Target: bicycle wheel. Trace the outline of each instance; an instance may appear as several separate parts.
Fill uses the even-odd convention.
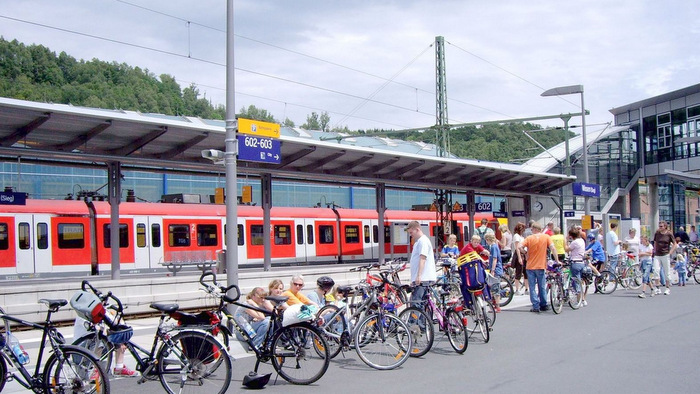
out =
[[[487,301],[482,297],[484,296],[480,296],[480,297],[484,311],[485,317],[488,321],[488,325],[491,329],[495,324],[496,318],[496,315],[495,308],[492,302]]]
[[[232,372],[231,360],[227,351],[223,346],[211,333],[191,330],[184,330],[179,332],[171,338],[173,346],[168,343],[163,343],[158,351],[156,358],[159,378],[162,385],[166,392],[183,394],[190,393],[225,393],[230,383]]]
[[[7,379],[6,374],[7,376],[7,366],[4,357],[0,356],[0,393],[3,390]]]
[[[567,292],[568,298],[568,303],[571,308],[575,310],[580,308],[583,300],[583,284],[581,280],[576,277],[571,277],[569,287]]]
[[[115,349],[113,345],[108,341],[107,337],[96,332],[93,332],[79,338],[72,343],[75,345],[87,349],[94,353],[97,357],[102,367],[108,374],[111,369],[113,358],[113,354]]]
[[[338,313],[339,309],[336,305],[326,305],[318,311],[317,316],[323,319],[324,323],[320,328],[325,333],[324,337],[328,348],[329,356],[331,359],[337,356],[342,349],[343,345],[341,342],[343,335],[347,330],[346,322],[342,315]]]
[[[694,270],[693,275],[693,277],[696,283],[699,284],[700,284],[700,267],[696,267]]]
[[[44,390],[48,393],[77,393],[108,394],[110,391],[110,383],[105,372],[101,367],[99,362],[90,351],[83,348],[71,345],[65,345],[60,347],[60,357],[55,353],[49,357],[44,367],[43,378]]]
[[[452,347],[458,354],[462,354],[467,350],[468,344],[468,333],[461,315],[454,310],[448,310],[445,320],[445,332]]]
[[[317,381],[323,376],[328,368],[330,360],[327,343],[322,333],[307,323],[299,323],[282,328],[275,333],[272,340],[272,365],[282,378],[293,384],[306,385]]]
[[[490,333],[488,320],[486,317],[486,312],[484,306],[480,306],[477,302],[475,311],[476,313],[474,319],[476,328],[477,328],[479,333],[480,333],[484,343],[488,343],[490,339]]]
[[[413,344],[411,348],[410,355],[412,357],[420,357],[426,354],[432,347],[434,340],[434,327],[432,322],[432,318],[427,315],[421,308],[414,307],[407,308],[399,314],[399,318],[406,323],[407,326],[411,333],[412,341]]]
[[[555,280],[551,285],[549,293],[550,303],[552,310],[555,314],[561,314],[564,302],[563,295],[564,291],[561,282]]]
[[[403,364],[409,357],[413,345],[410,330],[402,320],[393,315],[380,313],[367,316],[360,323],[355,331],[354,340],[356,351],[361,360],[371,367],[380,370],[388,370],[396,368]]]
[[[603,294],[610,294],[616,290],[618,283],[616,275],[609,271],[605,270],[600,272],[600,276],[595,277],[595,281],[594,281],[597,291]]]
[[[642,284],[643,274],[641,269],[640,264],[633,264],[627,268],[624,273],[624,279],[627,283],[627,288],[633,290],[640,288]]]
[[[505,277],[500,277],[500,299],[499,306],[502,307],[506,306],[512,301],[514,294],[514,290],[513,283]]]

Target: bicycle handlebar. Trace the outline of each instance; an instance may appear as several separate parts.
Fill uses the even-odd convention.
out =
[[[103,304],[107,304],[107,300],[111,299],[117,304],[116,307],[112,306],[111,309],[115,310],[119,313],[123,313],[124,309],[125,309],[120,299],[114,295],[110,290],[105,296],[100,290],[96,288],[87,281],[89,280],[83,280],[81,284],[81,289],[86,292],[88,287],[100,300]]]

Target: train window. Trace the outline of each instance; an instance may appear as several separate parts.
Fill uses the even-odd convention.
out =
[[[391,235],[390,226],[385,226],[384,229],[384,240],[385,244],[391,244]]]
[[[9,248],[9,241],[8,224],[3,222],[4,223],[0,223],[0,250],[8,250]]]
[[[319,228],[319,243],[322,244],[330,244],[334,243],[334,237],[333,226],[327,225],[320,225]]]
[[[367,225],[365,225],[363,229],[364,237],[364,242],[366,243],[370,243],[370,233],[369,226]]]
[[[314,244],[314,232],[313,225],[309,225],[311,224],[307,225],[307,244],[312,245]]]
[[[59,249],[81,249],[85,247],[85,237],[83,224],[75,223],[58,223],[58,245]]]
[[[125,224],[119,224],[119,243],[120,241],[119,248],[129,248],[129,237],[128,226]],[[103,226],[104,232],[103,230],[104,237],[103,242],[105,248],[111,248],[111,224],[106,224]]]
[[[48,223],[38,223],[36,232],[37,248],[43,250],[48,249],[49,245],[48,232]]]
[[[136,226],[136,237],[137,247],[142,248],[146,246],[146,228],[145,224],[139,222]]]
[[[275,234],[274,238],[275,245],[288,245],[292,244],[291,235],[291,226],[287,225],[274,225],[274,234]]]
[[[379,239],[378,231],[379,231],[377,225],[374,225],[372,230],[373,243],[378,243],[378,237]]]
[[[151,224],[151,243],[152,247],[161,247],[161,229],[160,224]]]
[[[263,238],[264,234],[262,225],[251,225],[250,228],[250,233],[251,245],[263,245]]]
[[[218,246],[218,237],[217,226],[214,224],[207,224],[203,225],[197,225],[197,246]]]
[[[304,242],[303,225],[299,224],[296,227],[297,232],[296,236],[298,245],[302,245]]]
[[[238,227],[238,235],[237,233],[238,242],[237,242],[239,246],[241,246],[245,245],[244,239],[245,241],[244,234],[244,227],[242,224],[238,224],[237,229]]]
[[[190,240],[189,225],[185,224],[180,225],[169,225],[168,231],[169,241],[169,246],[176,247],[185,247],[190,246]]]
[[[30,227],[29,223],[25,222],[19,222],[18,225],[18,243],[19,249],[25,250],[29,249],[31,245],[30,234]]]
[[[351,244],[360,243],[359,228],[359,226],[352,225],[354,226],[346,226],[345,229],[345,242]]]

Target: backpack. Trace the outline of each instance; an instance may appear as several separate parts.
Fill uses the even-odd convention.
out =
[[[484,287],[487,282],[485,269],[483,265],[483,261],[476,252],[471,252],[461,256],[458,260],[458,265],[460,269],[465,271],[464,280],[464,286],[468,289],[479,289]]]
[[[71,306],[79,317],[93,323],[99,323],[105,318],[105,309],[99,297],[92,292],[84,291],[78,291],[73,296],[70,301]]]

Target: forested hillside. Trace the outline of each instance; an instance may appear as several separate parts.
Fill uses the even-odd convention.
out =
[[[173,76],[166,74],[157,76],[146,69],[122,63],[110,63],[95,59],[89,61],[77,60],[63,51],[58,55],[42,45],[25,45],[15,40],[9,42],[0,36],[0,96],[40,102],[50,102],[109,109],[121,109],[160,114],[195,116],[208,119],[224,119],[225,109],[223,105],[213,106],[205,97],[201,97],[195,84],[181,89]],[[455,128],[450,132],[451,152],[459,157],[501,162],[522,161],[542,151],[522,131],[536,130],[539,126],[526,123]],[[564,140],[564,133],[561,129],[529,133],[542,145],[548,148]],[[431,143],[435,143],[435,132],[427,131],[395,134],[390,137]],[[302,126],[324,130],[331,121],[328,113],[317,114],[313,112]],[[250,106],[242,109],[237,113],[263,120],[280,122],[265,110]],[[295,123],[286,118],[283,123],[290,127]],[[354,132],[343,127],[344,132]],[[366,130],[370,133],[378,130]]]

